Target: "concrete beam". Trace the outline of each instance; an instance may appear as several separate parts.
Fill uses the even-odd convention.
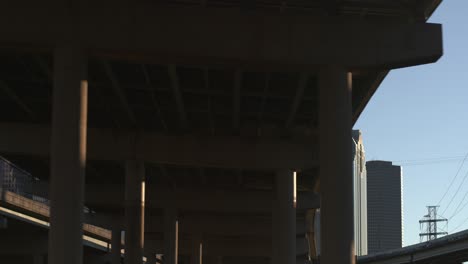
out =
[[[247,237],[227,237],[203,237],[203,257],[208,256],[237,256],[252,257],[256,256],[263,257],[271,257],[271,248],[270,237],[257,237],[253,236]],[[193,251],[193,241],[189,238],[179,240],[179,255],[191,255]],[[159,238],[147,240],[146,244],[147,248],[162,248],[163,241]],[[302,242],[301,244],[296,247],[297,255],[302,255],[306,253],[306,248]]]
[[[233,236],[252,236],[271,237],[271,225],[272,223],[270,218],[251,215],[245,215],[238,216],[228,215],[224,216],[217,214],[207,214],[203,216],[184,216],[179,222],[179,234],[185,235],[189,235],[195,232],[211,235],[222,236],[220,235]],[[85,222],[94,225],[106,227],[113,224],[109,224],[114,222],[114,226],[123,226],[123,215],[109,215],[97,213],[99,214],[85,216]],[[163,224],[162,216],[148,215],[145,218],[145,233],[148,235],[156,233],[162,234],[165,230]],[[298,218],[296,224],[296,234],[303,238],[306,231],[306,227],[304,222],[304,218]]]
[[[4,82],[5,81],[0,80],[0,91],[1,91],[8,96],[10,100],[14,102],[17,106],[33,120],[34,120],[36,116],[34,112],[15,92],[11,87]]]
[[[147,185],[145,206],[148,208],[164,208],[171,204],[174,196],[177,200],[177,208],[181,210],[198,211],[231,212],[271,212],[272,193],[267,191],[230,191],[216,192],[187,190],[175,192],[157,188],[151,185]],[[90,206],[108,207],[121,207],[125,204],[123,195],[118,195],[124,193],[124,186],[113,184],[91,184],[86,186],[85,190],[86,194],[85,196],[86,204]],[[299,192],[297,199],[297,209],[302,210],[320,207],[320,199],[318,195],[312,192]],[[32,191],[36,194],[47,198],[48,190],[48,184],[44,183],[36,183]]]
[[[132,159],[136,159],[150,163],[158,163],[191,166],[231,168],[262,169],[292,168],[299,169],[305,169],[317,166],[317,151],[314,137],[298,140],[284,140],[246,139],[238,137],[211,137],[177,136],[149,133],[137,133],[99,129],[88,129],[88,145],[87,156],[88,160],[115,160],[122,161]],[[0,153],[7,154],[20,154],[49,156],[50,129],[46,126],[12,123],[0,123],[0,130],[0,146]]]
[[[183,191],[175,194],[177,201],[177,208],[183,210],[192,210],[222,212],[269,212],[271,209],[271,195],[251,192],[225,192],[221,193],[217,192],[189,191]],[[119,207],[124,205],[121,193],[120,188],[113,188],[116,186],[108,185],[104,194],[100,186],[88,186],[86,189],[86,202],[89,206],[110,207]],[[146,202],[146,208],[164,208],[167,204],[174,197],[172,193],[162,189],[150,191],[148,187]]]
[[[101,60],[100,63],[111,84],[111,86],[114,92],[118,98],[123,109],[126,114],[132,125],[134,125],[137,123],[135,115],[129,103],[125,92],[122,88],[118,79],[111,65],[108,61],[104,60]]]
[[[177,109],[179,116],[180,127],[184,130],[188,128],[187,113],[186,115],[185,107],[181,91],[179,79],[177,72],[177,70],[176,65],[170,65],[168,68],[168,72],[170,79],[174,97],[176,103]]]
[[[285,127],[288,128],[291,126],[294,121],[294,119],[299,108],[301,104],[303,97],[304,91],[307,85],[308,79],[308,75],[306,74],[301,74],[301,75],[298,81],[298,87],[296,88],[296,92],[286,122]]]
[[[236,70],[234,75],[234,79],[233,100],[233,126],[234,130],[238,130],[240,125],[240,116],[241,98],[242,76],[242,71],[240,70]]]
[[[221,255],[226,256],[243,256],[247,257],[252,256],[259,256],[266,257],[270,255],[271,249],[270,244],[267,238],[244,237],[244,238],[227,238],[216,238],[208,240],[204,238],[203,243],[203,256],[217,256]],[[193,246],[190,239],[181,239],[179,242],[179,255],[191,255],[193,250]],[[146,242],[146,246],[149,248],[163,248],[163,241],[160,239],[155,239]]]
[[[116,1],[106,0],[102,1],[85,1],[73,7],[75,35],[78,41],[94,55],[160,63],[187,64],[230,64],[234,67],[245,65],[256,69],[279,68],[286,70],[304,70],[324,64],[341,65],[352,68],[371,67],[386,69],[410,66],[434,62],[442,55],[442,30],[440,24],[418,23],[410,23],[382,18],[376,20],[335,16],[329,17],[317,17],[305,14],[256,12],[240,12],[236,9],[222,8],[175,8],[165,7],[150,1],[137,1],[130,3],[122,0]],[[66,5],[57,5],[53,1],[37,4],[31,0],[25,0],[12,3],[0,3],[0,43],[6,47],[34,46],[53,47],[67,29],[71,19],[64,15],[70,7]]]

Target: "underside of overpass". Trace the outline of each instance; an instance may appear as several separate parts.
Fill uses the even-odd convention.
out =
[[[48,238],[48,260],[49,264],[82,263],[81,225],[84,220],[114,231],[114,246],[121,230],[125,230],[125,263],[140,263],[144,254],[152,264],[156,254],[163,254],[166,263],[211,261],[221,263],[294,263],[317,258],[311,213],[321,207],[321,263],[354,263],[352,214],[351,127],[390,69],[436,62],[442,54],[441,25],[425,23],[440,2],[436,0],[368,1],[361,0],[335,1],[270,0],[266,1],[175,0],[155,1],[40,1],[20,0],[0,5],[0,153],[41,180],[33,191],[51,199],[51,226]],[[96,213],[83,215],[83,204]],[[112,258],[113,263],[120,261],[120,250]]]

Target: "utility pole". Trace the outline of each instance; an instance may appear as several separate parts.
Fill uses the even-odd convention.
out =
[[[428,241],[432,240],[437,239],[438,236],[442,235],[446,235],[449,233],[444,231],[440,232],[439,232],[437,224],[440,222],[444,222],[448,225],[448,220],[445,218],[440,218],[437,214],[437,210],[439,206],[427,206],[428,212],[429,213],[422,218],[424,219],[419,220],[420,226],[420,242]]]

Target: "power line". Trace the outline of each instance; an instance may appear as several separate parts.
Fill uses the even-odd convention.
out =
[[[465,155],[461,155],[459,156],[450,156],[431,158],[416,159],[402,160],[395,160],[392,162],[399,163],[404,163],[423,162],[427,162],[443,160],[460,160],[465,157]]]
[[[465,193],[465,194],[458,204],[455,210],[454,211],[454,212],[450,218],[451,218],[455,215],[457,214],[458,210],[462,204],[465,200],[468,195],[468,191],[466,192]]]
[[[397,164],[401,166],[416,166],[434,164],[446,163],[455,162],[461,159],[458,158],[450,159],[435,160],[429,161],[411,162],[406,162],[408,163],[402,162],[394,162],[392,163]]]
[[[450,216],[449,220],[453,218],[455,216],[462,211],[463,211],[463,210],[468,204],[468,202],[466,202],[458,211],[456,210],[452,216]],[[467,196],[468,192],[464,195]]]
[[[463,159],[465,156],[461,155],[463,156],[449,156],[433,158],[416,159],[402,160],[394,160],[393,163],[396,164],[404,166],[413,166],[431,164],[441,163],[452,162],[458,161]],[[377,159],[369,159],[372,160],[379,160]]]
[[[455,162],[463,159],[465,157],[463,156],[453,156],[451,157],[447,157],[433,158],[414,160],[405,160],[393,161],[393,163],[398,164],[404,166],[415,166],[420,165],[435,164],[442,163]]]
[[[441,199],[439,200],[438,204],[440,204],[445,197],[455,181],[455,180],[458,176],[458,175],[462,168],[468,156],[468,153],[467,153],[464,158],[456,173]],[[455,197],[458,193],[460,189],[467,177],[468,173],[464,175],[464,177],[461,184],[458,186],[457,190],[453,196],[449,203],[443,212],[442,214],[443,216],[453,201]]]
[[[456,191],[452,197],[449,203],[445,209],[444,210],[442,214],[443,216],[448,209],[456,196],[460,190],[463,185],[463,184],[468,176],[468,171],[463,178],[462,182],[461,183],[458,187]]]
[[[467,217],[464,221],[455,228],[450,231],[450,233],[452,233],[463,225],[468,221],[468,219]]]

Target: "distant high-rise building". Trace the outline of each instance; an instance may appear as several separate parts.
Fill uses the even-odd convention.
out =
[[[365,154],[361,132],[358,130],[353,130],[353,174],[354,178],[353,182],[354,192],[354,211],[355,251],[357,256],[366,255],[368,251],[367,230],[367,183]]]
[[[368,219],[368,253],[371,254],[393,249],[401,248],[403,243],[403,226],[402,177],[402,170],[400,166],[393,165],[390,161],[369,161],[366,163],[367,171],[367,197]]]

